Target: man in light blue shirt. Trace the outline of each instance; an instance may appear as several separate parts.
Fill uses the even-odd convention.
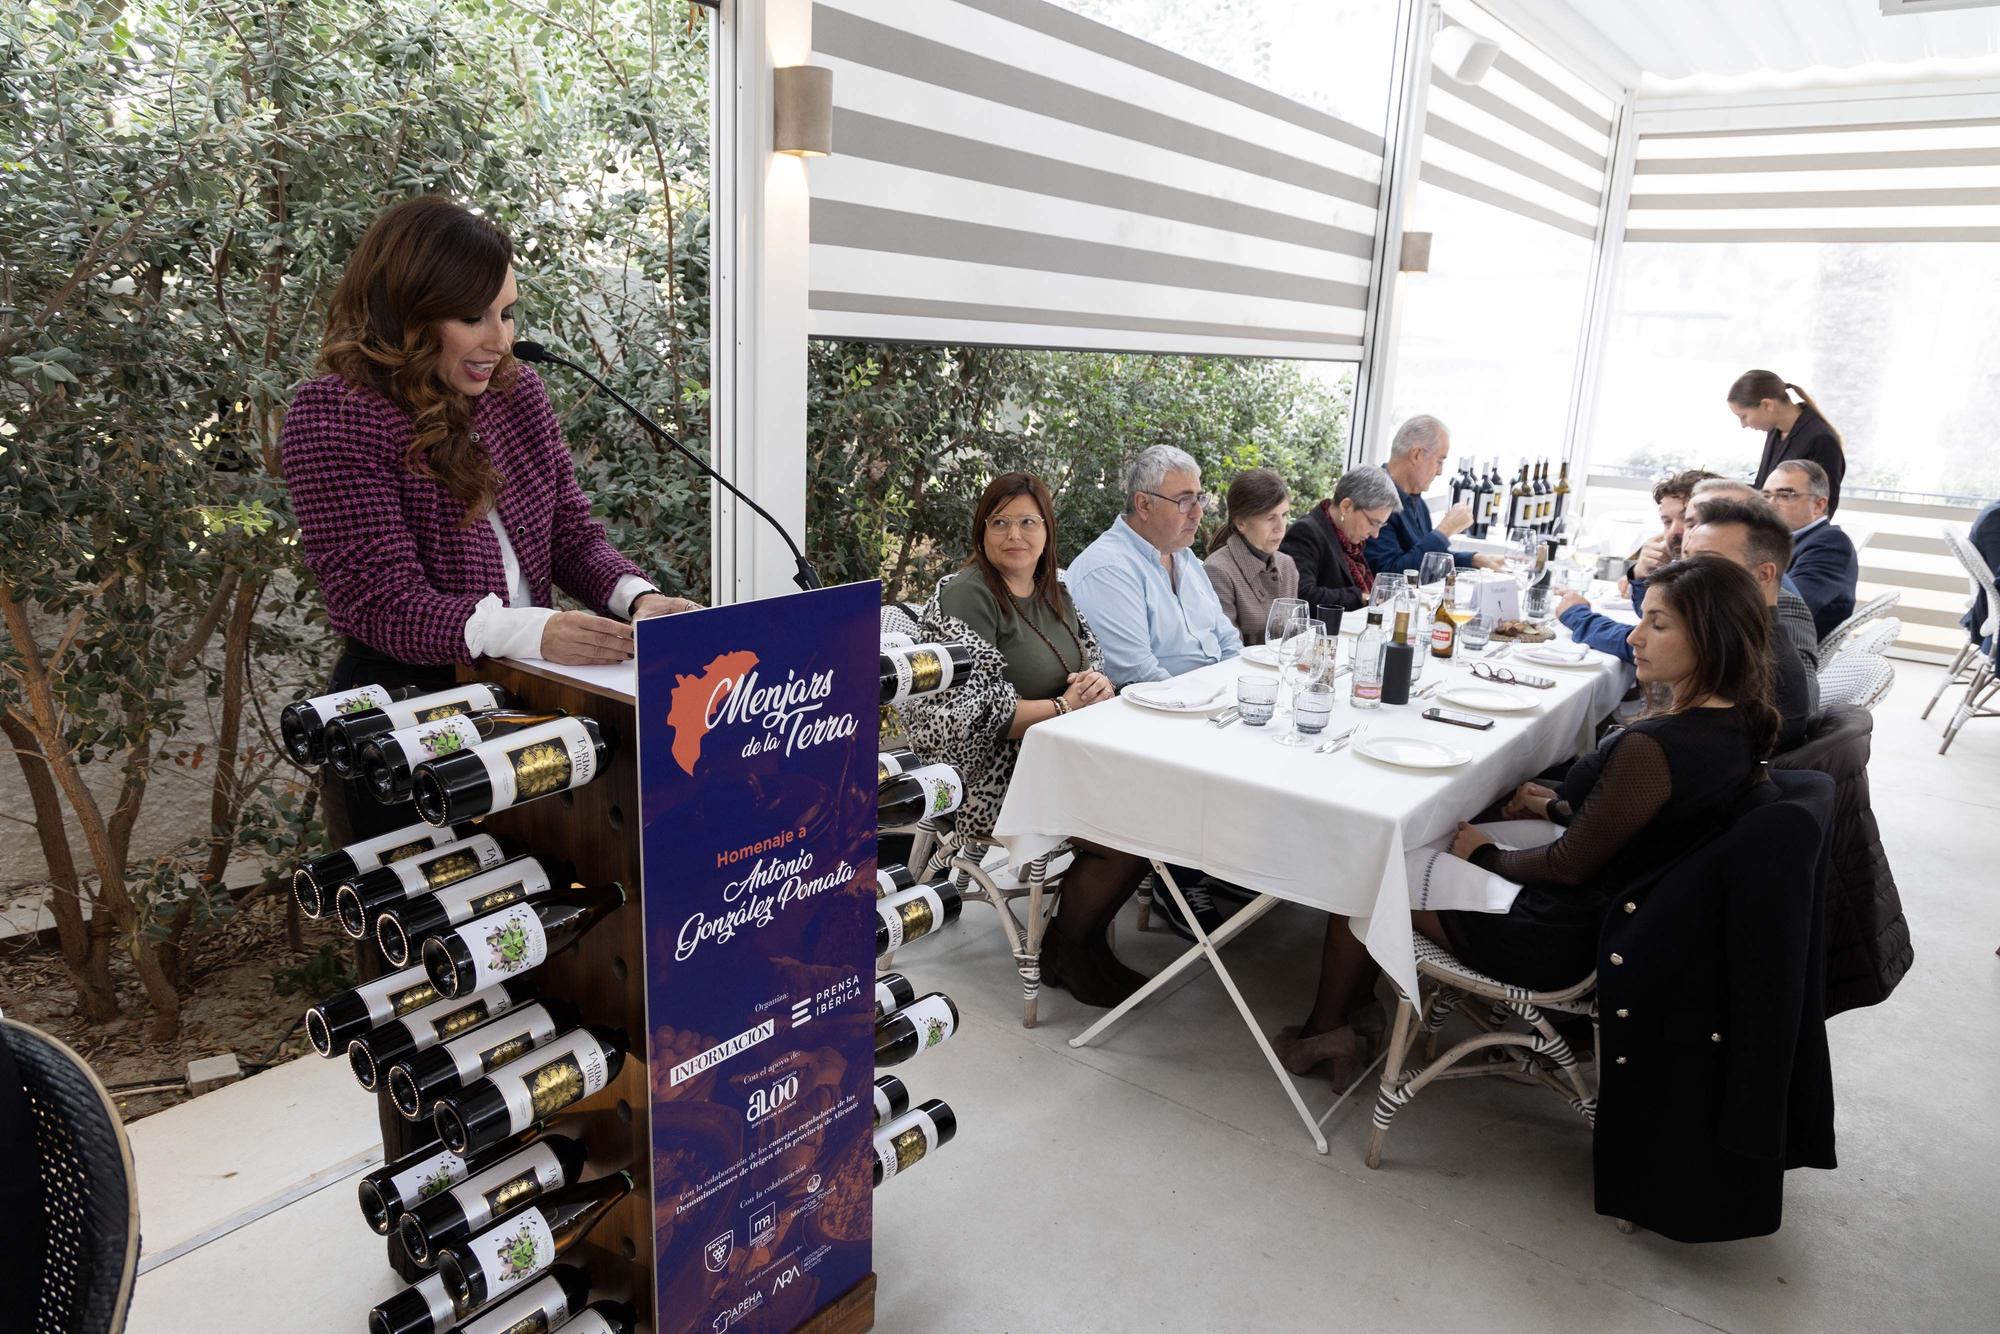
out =
[[[1222,608],[1200,559],[1191,550],[1208,498],[1202,494],[1199,464],[1182,449],[1160,445],[1147,448],[1128,467],[1125,479],[1128,510],[1069,565],[1066,582],[1071,596],[1095,633],[1104,653],[1106,673],[1119,688],[1134,682],[1160,680],[1239,654],[1242,638]]]

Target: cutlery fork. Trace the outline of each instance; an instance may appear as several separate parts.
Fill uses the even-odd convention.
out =
[[[1316,753],[1323,754],[1334,753],[1346,747],[1356,736],[1365,735],[1365,725],[1357,724],[1323,742],[1317,749]]]

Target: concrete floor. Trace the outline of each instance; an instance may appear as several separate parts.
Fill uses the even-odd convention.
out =
[[[1899,685],[1875,713],[1874,802],[1916,939],[1917,965],[1888,1004],[1832,1021],[1841,1170],[1791,1174],[1785,1228],[1773,1238],[1697,1248],[1619,1232],[1592,1212],[1588,1128],[1547,1091],[1491,1080],[1438,1084],[1400,1115],[1379,1173],[1364,1169],[1368,1099],[1344,1107],[1326,1126],[1332,1153],[1318,1156],[1214,978],[1205,972],[1089,1050],[1066,1045],[1097,1014],[1046,991],[1039,1029],[1020,1028],[1017,980],[984,909],[895,962],[920,988],[947,990],[965,1019],[957,1037],[906,1070],[915,1097],[945,1097],[961,1118],[957,1141],[877,1194],[878,1329],[899,1334],[987,1331],[1617,1330],[1992,1331],[2000,1300],[2000,1056],[1990,1028],[2000,994],[2000,723],[1974,723],[1943,759],[1934,754],[1943,717],[1916,721],[1940,669],[1898,663]],[[348,1179],[248,1221],[175,1220],[195,1248],[141,1278],[133,1334],[204,1330],[272,1334],[355,1327],[328,1316],[393,1288],[373,1239],[355,1225]],[[1313,977],[1324,918],[1281,908],[1227,951],[1237,979],[1268,1029],[1299,1019]],[[208,1098],[140,1124],[141,1181],[174,1192],[175,1148]],[[357,1128],[341,1124],[311,1135],[316,1171],[345,1178]],[[1161,967],[1181,946],[1162,932],[1137,937],[1125,919],[1120,948],[1139,967]],[[346,1084],[346,1071],[317,1061],[290,1078]],[[1334,1090],[1308,1083],[1308,1100],[1323,1110]],[[287,1273],[284,1283],[243,1283],[252,1272]]]

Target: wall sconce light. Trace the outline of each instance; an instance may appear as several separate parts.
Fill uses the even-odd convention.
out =
[[[1400,272],[1428,272],[1433,238],[1433,233],[1422,231],[1405,231],[1402,236],[1402,247],[1399,265]]]
[[[776,68],[773,73],[773,151],[802,157],[829,156],[832,152],[832,70],[824,67],[802,65]]]

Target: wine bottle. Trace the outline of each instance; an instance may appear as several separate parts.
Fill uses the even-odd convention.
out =
[[[878,793],[878,824],[885,827],[915,824],[923,819],[939,817],[957,810],[964,799],[964,785],[958,772],[949,765],[939,764],[921,767],[898,776],[880,786]]]
[[[377,1235],[390,1235],[402,1213],[451,1188],[501,1158],[526,1147],[540,1134],[539,1128],[532,1128],[481,1155],[467,1159],[451,1151],[435,1139],[408,1155],[362,1176],[358,1186],[359,1203],[368,1225]]]
[[[913,647],[917,644],[915,638],[907,633],[899,631],[881,631],[880,636],[880,646],[883,651]]]
[[[478,818],[538,798],[583,786],[597,777],[607,759],[609,749],[594,719],[567,717],[479,743],[468,749],[424,761],[413,769],[412,784],[419,815],[433,825]]]
[[[915,997],[913,985],[900,973],[890,972],[878,976],[875,985],[876,1010],[875,1017],[878,1021],[887,1014],[892,1013],[910,1003]]]
[[[342,930],[353,939],[364,939],[375,916],[385,906],[400,899],[422,895],[473,876],[506,860],[501,844],[490,835],[482,834],[364,873],[337,886],[333,898],[333,913]]]
[[[879,867],[876,876],[875,896],[879,900],[912,887],[917,883],[916,876],[907,866],[898,863]]]
[[[593,1303],[568,1324],[562,1327],[562,1334],[634,1334],[638,1320],[636,1308],[628,1303],[606,1300]],[[460,1334],[473,1334],[469,1327]]]
[[[369,1334],[450,1334],[459,1323],[452,1300],[441,1276],[433,1273],[373,1308],[368,1317]]]
[[[875,1132],[873,1140],[875,1152],[874,1184],[877,1188],[886,1181],[916,1165],[931,1153],[949,1143],[956,1134],[956,1118],[951,1108],[941,1100],[930,1099]]]
[[[1468,535],[1475,539],[1484,538],[1489,528],[1489,513],[1492,488],[1489,478],[1483,473],[1476,473],[1472,498],[1473,522],[1468,529]]]
[[[874,1115],[873,1124],[876,1129],[907,1111],[911,1100],[908,1089],[901,1079],[893,1075],[885,1075],[874,1080]]]
[[[970,677],[973,663],[972,650],[965,644],[923,643],[904,648],[884,649],[880,654],[881,685],[880,703],[886,706],[942,692]]]
[[[577,1182],[588,1157],[583,1142],[566,1134],[549,1134],[499,1156],[489,1153],[479,1160],[482,1166],[440,1191],[432,1192],[401,1211],[395,1226],[410,1256],[420,1264],[430,1267],[443,1249],[462,1243],[501,1217],[550,1192]]]
[[[465,998],[443,998],[409,1015],[372,1029],[347,1043],[347,1055],[361,1088],[373,1092],[397,1063],[499,1017],[530,999],[532,994],[523,983],[509,982]]]
[[[409,1055],[384,1069],[391,1101],[406,1119],[416,1121],[431,1113],[440,1097],[458,1094],[468,1085],[575,1028],[576,1012],[564,1002],[551,999],[523,1005],[449,1041]]]
[[[922,762],[913,751],[900,748],[895,750],[878,753],[878,786],[901,774],[922,766]]]
[[[380,867],[413,857],[468,837],[469,830],[435,828],[427,824],[416,824],[343,847],[335,851],[303,862],[294,870],[293,892],[303,914],[314,920],[333,908],[334,891],[339,884]]]
[[[600,1091],[618,1074],[629,1046],[625,1034],[592,1026],[573,1030],[540,1048],[531,1059],[512,1062],[455,1095],[440,1097],[433,1114],[441,1141],[462,1154],[504,1139]]]
[[[502,709],[458,715],[433,722],[424,722],[369,739],[358,747],[358,765],[373,794],[384,803],[407,801],[412,793],[414,767],[428,760],[461,751],[498,736],[505,736],[568,716],[560,711],[533,711]]]
[[[631,1173],[622,1171],[595,1181],[568,1186],[546,1194],[478,1235],[437,1252],[437,1267],[461,1317],[497,1298],[508,1296],[542,1273],[592,1229],[635,1185]]]
[[[323,746],[327,762],[340,778],[357,778],[361,772],[359,748],[363,743],[401,728],[409,728],[473,712],[482,712],[506,708],[514,701],[505,689],[483,683],[466,683],[440,691],[431,692],[372,709],[340,714],[325,724]]]
[[[348,1041],[391,1020],[410,1015],[441,998],[422,968],[406,968],[329,997],[307,1011],[304,1022],[310,1042],[322,1057],[330,1058],[338,1051],[345,1051]]]
[[[1411,665],[1414,656],[1410,638],[1410,611],[1399,600],[1396,610],[1395,629],[1384,651],[1381,703],[1391,705],[1407,704],[1409,698]]]
[[[880,957],[956,920],[962,908],[961,892],[947,881],[934,884],[922,885],[877,902],[876,957]]]
[[[1565,459],[1560,466],[1560,474],[1554,490],[1554,518],[1559,521],[1565,517],[1567,510],[1567,503],[1572,490],[1568,476],[1568,463]]]
[[[1409,629],[1407,640],[1413,649],[1410,673],[1410,685],[1413,690],[1421,681],[1425,654],[1421,650],[1428,641],[1430,633],[1428,603],[1421,591],[1419,570],[1405,571],[1406,598],[1399,599],[1399,607],[1406,604],[1409,616]]]
[[[933,992],[919,998],[907,1006],[877,1021],[875,1028],[875,1063],[878,1069],[904,1063],[926,1050],[946,1042],[954,1033],[959,1021],[958,1011],[948,996],[941,992]]]
[[[1352,649],[1350,704],[1357,709],[1373,709],[1380,707],[1383,681],[1383,661],[1387,640],[1382,625],[1382,614],[1380,608],[1369,608],[1365,624]]]
[[[491,913],[516,902],[546,894],[558,887],[564,888],[537,857],[520,857],[443,887],[433,893],[384,904],[375,917],[375,938],[384,958],[393,966],[404,966],[417,956],[425,939],[473,918]]]
[[[583,1306],[590,1294],[590,1280],[584,1270],[572,1265],[557,1265],[530,1286],[460,1327],[456,1334],[548,1334],[559,1329],[569,1334],[588,1334],[593,1327]]]
[[[285,706],[280,715],[281,740],[289,755],[300,764],[317,765],[325,758],[323,733],[326,724],[335,717],[384,707],[419,694],[420,688],[413,685],[389,689],[373,684],[299,700]]]
[[[614,882],[600,887],[537,897],[469,921],[449,932],[427,938],[420,949],[424,967],[441,996],[469,994],[540,965],[551,954],[564,950],[626,901],[624,886]]]
[[[1449,661],[1453,657],[1458,624],[1455,597],[1456,567],[1447,571],[1444,588],[1433,624],[1430,639],[1430,652],[1433,657]]]

